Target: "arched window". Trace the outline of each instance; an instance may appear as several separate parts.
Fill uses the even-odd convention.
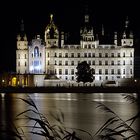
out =
[[[39,48],[36,46],[34,49],[34,57],[39,57]]]

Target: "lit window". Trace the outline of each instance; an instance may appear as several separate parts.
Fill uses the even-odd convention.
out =
[[[111,69],[111,74],[114,74],[114,69]]]
[[[71,53],[71,57],[74,57],[74,53]]]
[[[65,69],[65,75],[68,75],[68,69]]]
[[[77,56],[80,57],[80,53],[78,53]]]
[[[62,57],[62,53],[59,53],[59,57]]]
[[[74,69],[71,69],[71,75],[74,75]]]
[[[105,57],[108,57],[108,53],[105,53]]]
[[[120,57],[120,53],[116,54],[119,56],[117,57]]]
[[[102,57],[102,53],[99,53],[99,57]]]
[[[105,61],[105,65],[108,65],[108,61]]]
[[[125,69],[123,69],[123,74],[125,74]]]
[[[71,61],[71,65],[74,65],[74,61]]]
[[[99,61],[99,65],[102,65],[102,61]]]
[[[62,65],[62,61],[59,61],[59,65]]]
[[[108,69],[105,69],[105,74],[108,74]]]
[[[63,74],[62,73],[62,69],[59,69],[59,75]]]
[[[65,65],[68,65],[68,61],[65,61]]]
[[[125,60],[123,60],[123,65],[125,65]]]
[[[125,57],[125,51],[123,54],[123,57]]]
[[[95,61],[92,61],[92,65],[95,65]]]
[[[88,53],[88,57],[91,57],[91,53]]]
[[[68,53],[65,53],[65,57],[67,58],[68,57]]]
[[[111,61],[111,65],[114,65],[114,61]]]
[[[34,49],[34,57],[39,57],[39,48],[36,46]]]
[[[111,57],[114,57],[114,53],[111,53]]]
[[[99,69],[99,74],[102,74],[102,69]]]

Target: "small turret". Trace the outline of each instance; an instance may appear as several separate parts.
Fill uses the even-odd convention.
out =
[[[124,31],[123,32],[121,41],[121,45],[124,46],[133,46],[133,34],[131,30],[130,32],[129,25],[129,21],[127,16],[125,23]]]
[[[114,44],[117,45],[117,40],[118,36],[117,38],[117,32],[114,32]]]

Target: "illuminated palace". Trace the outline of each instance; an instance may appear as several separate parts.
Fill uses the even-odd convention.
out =
[[[45,30],[44,39],[41,39],[39,34],[35,39],[33,39],[29,43],[26,34],[22,33],[17,36],[16,64],[16,69],[17,75],[32,75],[33,82],[35,86],[82,86],[82,83],[77,83],[75,74],[78,63],[85,61],[94,69],[94,73],[95,79],[93,83],[87,83],[87,85],[92,86],[99,86],[104,83],[108,81],[114,81],[119,84],[122,80],[127,79],[132,79],[134,76],[134,55],[133,38],[133,34],[128,27],[129,23],[128,18],[124,24],[124,28],[121,37],[121,42],[118,46],[118,39],[117,32],[114,33],[114,44],[106,44],[100,43],[100,41],[94,34],[94,30],[92,26],[90,26],[89,16],[87,13],[84,17],[84,26],[80,30],[80,43],[77,45],[69,44],[65,44],[64,39],[64,32],[59,33],[59,31],[53,20],[53,15],[50,16],[50,23],[46,26]],[[18,84],[20,85],[22,84],[19,79]],[[22,30],[24,30],[24,26],[22,24]],[[104,31],[102,29],[102,35],[104,35]],[[27,81],[25,85],[28,85]]]

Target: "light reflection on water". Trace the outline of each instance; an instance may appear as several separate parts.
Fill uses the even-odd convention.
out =
[[[54,119],[50,114],[50,112],[57,114],[61,110],[64,114],[65,119],[64,121],[65,125],[69,128],[77,128],[82,129],[89,132],[93,135],[105,122],[110,116],[110,114],[97,108],[97,102],[100,102],[104,104],[112,110],[117,114],[124,120],[126,120],[135,115],[138,111],[138,105],[136,104],[132,104],[126,101],[122,95],[124,95],[124,93],[101,93],[85,94],[79,93],[81,94],[71,93],[42,93],[24,94],[20,93],[16,94],[17,93],[7,94],[1,93],[0,96],[0,112],[2,112],[0,116],[0,123],[1,129],[5,129],[9,128],[10,124],[10,121],[15,119],[16,115],[30,108],[22,101],[19,98],[27,99],[28,95],[33,99],[41,113],[45,115],[52,124],[56,124],[57,123]],[[15,121],[17,126],[24,126],[27,124],[31,124],[31,122],[27,122],[27,121],[23,119],[21,120]],[[34,135],[28,135],[28,139],[39,140],[41,140],[41,138]],[[83,134],[81,139],[85,139],[88,140],[89,136],[87,134]],[[132,127],[136,130],[139,124],[138,122]],[[26,132],[28,132],[27,126],[22,129]],[[31,113],[27,113],[27,115],[32,115]],[[136,92],[134,95],[137,96]]]

